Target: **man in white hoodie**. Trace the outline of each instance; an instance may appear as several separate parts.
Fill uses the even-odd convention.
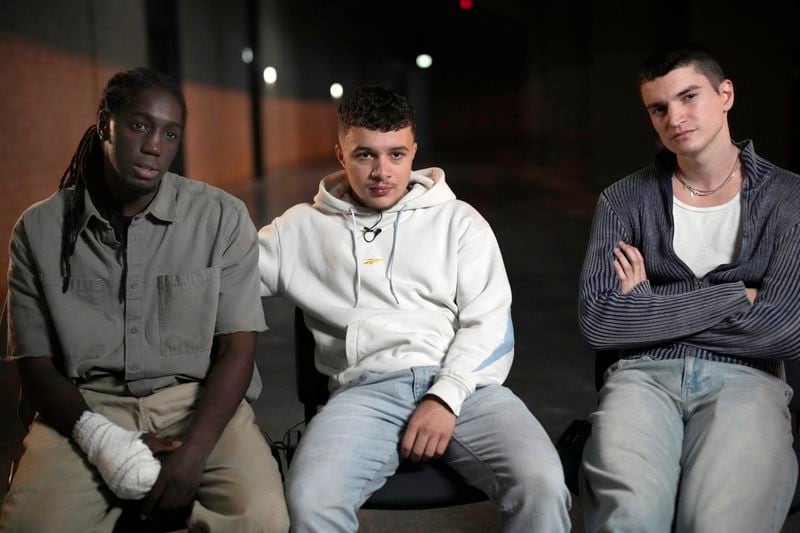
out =
[[[303,310],[317,345],[316,368],[330,377],[331,399],[306,429],[285,483],[293,531],[357,531],[357,509],[394,473],[403,458],[419,462],[439,457],[498,504],[503,531],[569,532],[569,499],[559,459],[548,435],[519,398],[502,385],[513,360],[514,337],[510,311],[511,293],[497,241],[487,222],[471,206],[456,199],[441,169],[410,170],[416,152],[414,111],[404,96],[380,87],[360,87],[347,96],[339,108],[339,137],[335,152],[344,170],[323,178],[313,204],[297,204],[259,232],[262,296],[286,294]]]

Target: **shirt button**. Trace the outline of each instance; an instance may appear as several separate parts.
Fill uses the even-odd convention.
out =
[[[129,366],[130,369],[134,371],[139,369],[139,364],[135,362],[132,362]]]
[[[134,326],[129,329],[129,332],[132,334],[137,334],[138,332],[138,328]]]
[[[137,282],[134,282],[130,283],[130,288],[131,290],[135,290],[138,289],[138,284]]]

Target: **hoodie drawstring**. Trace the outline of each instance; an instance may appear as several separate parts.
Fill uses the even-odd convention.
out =
[[[390,291],[396,302],[398,305],[400,303],[395,291],[393,281],[393,267],[396,249],[399,238],[399,225],[402,214],[408,204],[403,204],[397,213],[393,226],[393,239],[388,268],[387,276],[389,280],[390,287]]]
[[[394,261],[399,240],[399,227],[401,216],[408,204],[403,204],[398,211],[393,226],[393,237],[392,244],[388,266],[387,277],[389,281],[390,292],[398,305],[400,303],[394,288],[393,277],[393,269]],[[352,226],[353,254],[356,268],[355,291],[355,302],[354,307],[358,306],[360,296],[361,280],[360,263],[358,253],[358,234],[355,210],[351,206],[348,210],[350,214]]]
[[[356,269],[355,292],[355,303],[353,307],[357,307],[359,302],[361,282],[360,265],[358,254],[357,223],[356,222],[355,212],[351,206],[349,212],[351,216],[352,226],[353,253]]]

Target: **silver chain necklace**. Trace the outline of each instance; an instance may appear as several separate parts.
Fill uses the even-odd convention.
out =
[[[740,158],[737,156],[736,160],[733,167],[728,175],[722,183],[713,189],[709,190],[699,189],[694,187],[687,182],[685,177],[678,167],[676,166],[674,173],[679,182],[684,186],[684,188],[690,192],[691,196],[707,196],[713,194],[719,190],[729,182],[735,174],[739,167],[740,163]]]

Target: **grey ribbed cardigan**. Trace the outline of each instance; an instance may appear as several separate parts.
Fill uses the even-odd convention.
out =
[[[595,350],[620,349],[622,357],[649,356],[657,360],[692,356],[753,366],[780,376],[782,367],[780,359],[800,359],[800,177],[777,167],[756,154],[751,141],[739,143],[745,179],[741,193],[741,239],[738,256],[733,263],[719,266],[699,280],[677,256],[672,246],[673,232],[671,175],[675,167],[675,156],[666,150],[660,153],[653,164],[613,184],[601,194],[595,213],[588,247],[581,275],[579,294],[579,321],[581,330],[589,345]],[[619,240],[635,245],[644,255],[648,280],[638,285],[627,295],[620,294],[613,264],[612,250]],[[745,286],[759,289],[755,304],[751,305],[745,295]]]

